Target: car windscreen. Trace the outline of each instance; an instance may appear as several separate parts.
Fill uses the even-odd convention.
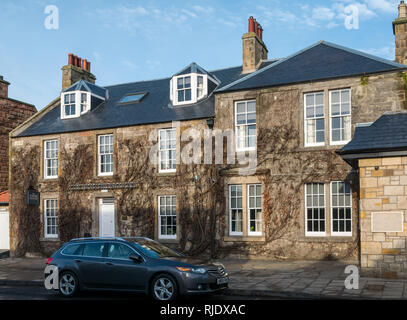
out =
[[[133,240],[132,242],[134,246],[144,254],[149,257],[154,258],[176,257],[181,257],[181,255],[175,251],[155,241],[149,240],[141,240],[137,239],[139,240]]]

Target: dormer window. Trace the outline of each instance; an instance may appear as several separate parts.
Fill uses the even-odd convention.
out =
[[[64,90],[61,94],[61,119],[66,119],[77,118],[95,108],[108,98],[108,91],[104,88],[98,86],[92,83],[90,83],[84,80],[80,80],[68,88]]]
[[[191,63],[191,64],[173,76],[170,82],[170,99],[173,106],[189,105],[194,104],[207,97],[216,89],[220,82],[215,76],[209,73],[195,63]]]
[[[61,110],[61,119],[66,119],[78,117],[83,114],[90,110],[90,98],[91,94],[89,92],[73,91],[75,92],[62,93],[61,101],[64,101]]]

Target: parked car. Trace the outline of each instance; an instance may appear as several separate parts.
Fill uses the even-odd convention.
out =
[[[143,292],[150,295],[157,300],[173,300],[179,295],[209,293],[227,288],[229,280],[228,274],[223,265],[219,263],[206,263],[193,258],[188,258],[164,245],[148,238],[137,237],[135,238],[86,238],[74,239],[66,243],[47,260],[47,264],[58,267],[59,283],[58,290],[64,297],[72,297],[80,290],[113,290]]]

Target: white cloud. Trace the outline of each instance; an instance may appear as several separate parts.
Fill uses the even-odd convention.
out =
[[[211,7],[203,7],[198,5],[194,5],[192,8],[197,12],[203,13],[205,14],[209,14],[213,12],[213,8]]]
[[[358,51],[362,51],[373,55],[376,56],[391,60],[394,60],[395,49],[394,45],[390,45],[388,46],[384,46],[380,48],[361,49]]]
[[[397,6],[399,2],[398,0],[366,0],[364,1],[368,4],[366,5],[373,10],[377,10],[382,11],[386,13],[397,13]]]
[[[312,10],[312,16],[314,19],[321,20],[332,20],[335,18],[335,14],[333,10],[331,8],[321,7],[317,7]]]

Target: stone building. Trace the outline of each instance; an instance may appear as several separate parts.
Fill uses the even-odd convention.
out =
[[[0,192],[4,191],[8,189],[8,174],[9,168],[8,163],[9,151],[9,132],[25,121],[37,111],[33,105],[13,99],[8,96],[8,87],[10,83],[4,80],[3,76],[0,76]]]
[[[63,83],[61,95],[29,121],[12,132],[11,143],[11,246],[15,256],[30,251],[50,252],[69,238],[90,234],[94,236],[147,236],[169,244],[188,254],[228,254],[296,259],[359,258],[359,173],[336,153],[352,139],[356,127],[376,120],[386,111],[399,112],[406,109],[405,65],[376,57],[324,41],[319,42],[284,59],[268,59],[268,50],[262,38],[263,28],[250,17],[248,32],[243,35],[243,66],[207,71],[194,62],[168,78],[102,87],[98,86],[87,65],[83,66],[77,57],[69,56],[68,65],[63,67]],[[23,195],[30,186],[40,192],[40,206],[26,206]],[[396,36],[405,29],[395,28]]]
[[[367,274],[378,275],[386,277],[407,277],[407,257],[406,248],[407,226],[407,131],[406,123],[407,119],[407,112],[387,112],[373,123],[358,128],[352,141],[340,151],[341,156],[359,172],[360,180],[360,238],[361,246],[360,250],[362,270]]]
[[[36,112],[36,107],[30,104],[13,99],[8,96],[8,87],[10,83],[4,80],[3,76],[0,76],[0,249],[9,249],[9,220],[8,201],[9,197],[8,193],[9,171],[9,132],[21,124]]]

